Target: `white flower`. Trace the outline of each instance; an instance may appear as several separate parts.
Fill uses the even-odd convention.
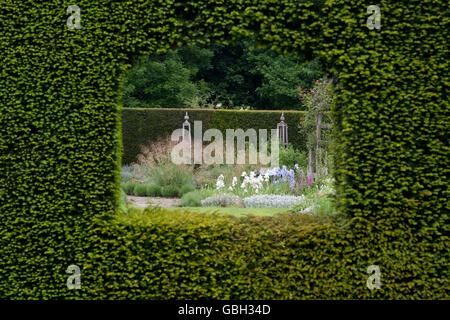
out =
[[[225,187],[224,178],[223,174],[220,174],[216,182],[216,189],[219,190],[224,187]]]

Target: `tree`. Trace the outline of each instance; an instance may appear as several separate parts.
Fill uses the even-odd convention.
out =
[[[203,107],[212,108],[220,104],[224,108],[238,108],[250,106],[254,109],[293,109],[304,110],[304,105],[297,98],[296,89],[299,84],[306,88],[311,87],[313,80],[323,76],[320,65],[317,60],[307,61],[302,57],[285,56],[267,48],[263,49],[255,48],[255,40],[243,39],[232,45],[192,45],[183,47],[165,54],[139,59],[125,79],[123,102],[126,107],[188,107],[199,108]]]
[[[299,99],[303,102],[306,107],[306,114],[304,119],[300,124],[300,133],[306,137],[307,141],[306,145],[309,150],[309,170],[316,172],[322,167],[329,167],[328,162],[328,157],[333,136],[332,127],[332,119],[330,114],[330,110],[333,98],[331,85],[333,81],[332,79],[323,79],[314,81],[314,85],[311,89],[306,89],[299,86],[297,90]]]
[[[188,68],[184,67],[183,62],[175,52],[171,52],[165,56],[145,57],[140,58],[130,71],[125,80],[124,86],[123,103],[125,107],[162,108],[168,108],[183,107],[187,106],[187,101],[198,94],[198,89],[195,83],[190,80],[191,72]]]
[[[318,79],[322,74],[318,61],[314,60],[311,62],[304,62],[299,58],[281,55],[267,49],[262,51],[249,51],[247,54],[247,60],[252,62],[253,67],[251,72],[260,75],[262,82],[255,91],[258,97],[256,104],[257,109],[304,109],[303,105],[297,98],[297,86],[300,85],[306,88],[310,88],[314,79]]]

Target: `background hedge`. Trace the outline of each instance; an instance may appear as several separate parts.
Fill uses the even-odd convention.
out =
[[[132,108],[123,108],[122,113],[122,129],[123,145],[124,151],[122,161],[123,164],[129,164],[137,161],[137,154],[141,154],[141,145],[148,145],[148,141],[155,141],[159,138],[163,138],[171,134],[176,129],[181,128],[184,121],[184,115],[188,112],[192,135],[194,134],[194,121],[202,121],[203,134],[208,128],[214,128],[221,131],[225,141],[226,133],[226,129],[236,129],[240,128],[244,130],[254,128],[258,134],[258,129],[267,129],[270,136],[270,129],[276,129],[277,123],[279,123],[282,111],[261,111],[227,110],[179,109],[154,109]],[[285,121],[288,125],[288,133],[289,143],[295,147],[301,149],[305,149],[305,138],[300,135],[298,126],[303,118],[304,111],[284,111],[285,117]],[[270,138],[268,135],[268,143]]]
[[[110,246],[102,236],[110,231],[96,220],[109,222],[118,204],[121,149],[120,100],[124,73],[136,56],[169,50],[173,46],[194,41],[228,43],[240,37],[251,37],[282,52],[301,52],[306,56],[318,55],[330,74],[338,75],[334,113],[339,133],[337,146],[336,173],[339,209],[352,217],[351,232],[342,238],[327,232],[325,243],[314,237],[297,251],[307,259],[320,251],[322,262],[305,276],[308,293],[317,289],[317,296],[364,297],[371,294],[378,298],[448,298],[449,259],[448,232],[449,164],[448,42],[444,31],[449,29],[449,9],[446,1],[379,1],[382,14],[381,29],[369,30],[366,25],[368,2],[355,0],[317,1],[264,0],[196,1],[163,0],[149,1],[76,1],[81,10],[81,29],[68,29],[66,9],[71,3],[64,1],[2,1],[0,5],[1,31],[0,127],[0,298],[97,298],[105,296],[104,289],[95,284],[107,279],[108,296],[142,297],[146,294],[123,278],[142,275],[136,265],[105,263],[124,248],[143,265],[149,253],[143,243],[132,242],[134,226],[125,227],[131,234],[112,229],[110,236],[120,242]],[[366,265],[379,264],[382,271],[382,289],[372,293],[365,287]],[[82,290],[67,290],[65,269],[72,264],[82,266]],[[170,235],[154,243],[154,248],[162,255],[175,238]],[[278,267],[287,278],[291,269],[282,267],[289,261],[277,260]],[[243,297],[253,292],[241,281]],[[324,291],[320,288],[338,288],[339,293]],[[314,271],[329,275],[317,279]],[[102,266],[101,274],[92,266]],[[121,276],[108,278],[112,272]],[[163,280],[160,285],[173,284]]]

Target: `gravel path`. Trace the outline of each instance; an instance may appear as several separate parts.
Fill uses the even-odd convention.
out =
[[[176,198],[154,197],[145,197],[131,196],[127,196],[127,200],[128,204],[136,207],[145,208],[151,206],[157,206],[165,208],[172,207],[180,207],[181,205],[181,200],[180,198]]]

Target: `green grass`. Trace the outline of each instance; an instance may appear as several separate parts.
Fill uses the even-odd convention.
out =
[[[177,207],[166,208],[172,211],[176,210],[180,211],[199,212],[211,213],[215,212],[221,214],[228,214],[236,216],[240,216],[247,215],[251,214],[257,216],[272,216],[278,213],[283,213],[288,212],[288,209],[270,208],[250,208],[228,207],[181,207],[183,208]]]

